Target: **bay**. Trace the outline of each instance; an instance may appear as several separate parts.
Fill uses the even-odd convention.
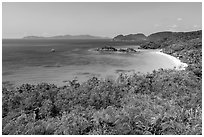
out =
[[[133,42],[120,42],[109,40],[43,40],[45,39],[37,40],[32,40],[19,39],[15,40],[2,40],[2,82],[8,82],[12,83],[17,86],[18,86],[24,83],[37,84],[43,82],[52,83],[61,86],[66,85],[69,80],[77,79],[79,82],[83,82],[90,78],[94,76],[101,78],[115,78],[121,73],[130,73],[139,72],[144,73],[151,72],[160,68],[168,69],[169,68],[174,68],[175,65],[173,61],[166,57],[156,54],[154,50],[143,50],[137,49],[138,45]],[[140,52],[135,54],[103,53],[95,52],[91,49],[102,47],[111,46],[118,48],[126,48],[130,47],[139,50]],[[50,51],[55,48],[55,53]]]

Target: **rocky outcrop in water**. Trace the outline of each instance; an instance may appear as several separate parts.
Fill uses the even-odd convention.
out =
[[[95,49],[97,50],[95,51],[104,52],[114,52],[127,53],[133,53],[140,52],[132,48],[120,48],[118,49],[110,46],[106,46],[104,47]]]
[[[113,47],[109,46],[104,46],[106,47],[98,48],[97,47],[96,51],[117,51],[117,49]]]

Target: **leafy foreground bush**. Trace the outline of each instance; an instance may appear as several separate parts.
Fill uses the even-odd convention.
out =
[[[3,112],[2,129],[2,134],[7,135],[29,134],[36,135],[50,135],[54,134],[59,135],[112,135],[126,135],[130,134],[143,135],[160,135],[165,134],[186,135],[190,135],[202,134],[202,102],[201,79],[192,72],[191,71],[159,70],[147,75],[136,74],[129,76],[121,74],[116,80],[100,80],[95,77],[80,85],[77,81],[71,81],[69,86],[60,87],[50,84],[43,83],[38,85],[25,84],[15,90],[9,90],[3,87],[2,108]]]

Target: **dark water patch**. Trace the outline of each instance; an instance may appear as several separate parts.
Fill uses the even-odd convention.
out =
[[[64,80],[62,81],[63,83],[67,83],[71,80]]]
[[[44,65],[43,67],[47,68],[51,68],[58,67],[56,68],[61,67],[63,66],[61,65],[55,64],[57,65]]]
[[[98,74],[89,72],[77,72],[76,74],[78,77],[83,76],[85,76],[89,78],[94,77],[100,77],[102,75]]]
[[[87,72],[78,72],[77,75],[89,75],[93,73]]]
[[[136,71],[132,69],[130,70],[129,70],[118,69],[114,71],[117,73],[124,73],[129,72],[133,72]]]
[[[12,72],[3,72],[2,75],[5,76],[12,75],[14,73]]]

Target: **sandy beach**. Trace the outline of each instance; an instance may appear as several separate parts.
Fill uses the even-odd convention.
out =
[[[179,59],[175,57],[162,52],[162,50],[156,52],[155,53],[166,57],[172,60],[175,64],[175,69],[178,70],[185,70],[185,69],[188,65],[185,63],[181,62],[181,60],[179,60]]]

